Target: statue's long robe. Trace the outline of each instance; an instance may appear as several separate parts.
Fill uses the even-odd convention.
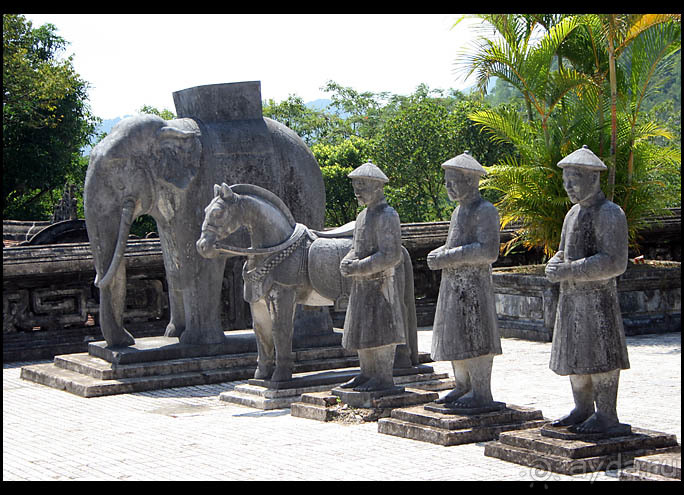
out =
[[[561,237],[559,251],[563,251],[564,260],[571,262],[572,278],[561,282],[552,345],[550,368],[559,375],[582,374],[591,374],[629,368],[629,363],[623,325],[616,284],[616,277],[625,271],[627,263],[628,235],[626,218],[620,207],[606,199],[602,192],[598,192],[595,196],[582,204],[575,204],[565,217]]]
[[[399,264],[402,260],[401,241],[401,227],[398,213],[383,200],[378,203],[369,206],[358,215],[351,249],[346,258],[359,259],[361,271],[360,275],[352,277],[349,302],[345,319],[342,344],[345,349],[352,350],[364,349],[393,344],[406,344],[405,327],[401,296],[403,292],[399,284],[403,277],[399,277],[397,270],[401,268]]]
[[[498,212],[492,204],[480,198],[471,204],[459,205],[452,214],[445,250],[455,248],[450,257],[450,265],[443,269],[433,328],[432,348],[431,355],[434,360],[460,360],[487,355],[501,354],[500,336],[498,326],[490,265],[498,258],[500,226]]]

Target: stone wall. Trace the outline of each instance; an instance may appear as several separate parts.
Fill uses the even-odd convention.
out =
[[[648,261],[643,264],[629,263],[626,272],[617,278],[618,294],[626,335],[681,331],[681,266],[680,262]],[[493,273],[497,311],[502,336],[522,338],[530,340],[551,342],[552,338],[560,285],[549,282],[544,275],[544,265],[495,269]]]
[[[78,352],[91,340],[101,340],[101,335],[97,323],[99,307],[98,291],[93,284],[95,273],[88,243],[77,243],[7,247],[3,248],[3,360],[37,359],[59,353]],[[127,265],[127,307],[124,318],[128,327],[136,337],[162,334],[168,318],[168,296],[159,239],[129,240],[125,258]],[[445,243],[449,222],[402,224],[402,242],[411,254],[414,267],[414,280],[418,321],[421,326],[432,325],[441,274],[427,269],[426,258],[428,252]],[[510,320],[515,307],[523,317],[517,317],[517,326],[524,329],[526,324],[529,332],[518,332],[518,336],[544,340],[549,338],[548,329],[550,325],[553,290],[542,283],[517,281],[515,291],[529,292],[522,299],[505,283],[495,276],[495,281],[501,321]],[[680,209],[675,215],[664,219],[654,219],[642,233],[645,258],[681,261],[681,224]],[[242,300],[241,259],[230,259],[224,275],[222,305],[223,324],[226,330],[251,328],[251,318],[248,305]],[[643,284],[655,284],[653,279],[629,282],[642,284],[645,290],[634,292],[625,303],[626,309],[638,303],[645,307],[679,307],[680,292],[669,292],[656,296]],[[50,223],[4,221],[3,229],[5,240],[25,241],[41,227]],[[495,269],[540,263],[542,259],[540,252],[519,252],[496,260]],[[673,319],[653,327],[653,318],[635,314],[626,318],[626,326],[649,328],[671,328]],[[334,326],[342,326],[345,313],[332,311]],[[503,230],[501,234],[501,243],[509,240],[513,230]],[[667,283],[675,284],[671,277],[663,280]],[[546,330],[540,332],[540,320]]]

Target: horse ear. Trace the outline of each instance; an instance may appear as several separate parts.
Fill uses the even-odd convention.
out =
[[[214,188],[213,189],[214,193],[214,197],[215,197],[219,196],[220,190],[220,186],[218,184],[214,184]]]
[[[226,184],[224,183],[220,186],[218,186],[220,195],[223,200],[232,200],[234,197],[234,193],[230,187]]]

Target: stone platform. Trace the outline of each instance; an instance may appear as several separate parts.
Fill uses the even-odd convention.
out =
[[[635,458],[633,466],[620,472],[620,480],[631,481],[681,481],[681,452],[671,453],[655,454]]]
[[[546,423],[540,410],[505,404],[493,411],[468,414],[441,404],[430,403],[430,404],[392,410],[390,418],[383,418],[378,421],[378,431],[381,433],[446,446],[489,441],[497,438],[500,432],[538,427]]]
[[[497,441],[488,442],[485,446],[485,456],[492,457],[541,470],[570,475],[631,467],[636,457],[677,451],[679,447],[676,435],[650,430],[632,427],[631,434],[606,438],[588,435],[584,438],[566,439],[543,435],[543,427],[527,430],[501,433]]]
[[[211,346],[179,344],[177,337],[150,337],[137,339],[134,346],[112,349],[106,347],[103,342],[90,343],[89,352],[57,356],[52,363],[24,366],[21,371],[21,378],[62,390],[84,397],[92,397],[139,392],[159,389],[242,380],[253,377],[256,367],[256,343],[252,330],[226,332],[226,343]],[[340,346],[340,333],[336,332],[329,337],[317,340],[318,347],[296,348],[297,343],[293,342],[295,357],[294,373],[359,366],[356,352],[348,352]]]
[[[293,375],[293,379],[285,382],[271,382],[266,380],[250,379],[247,384],[238,385],[232,390],[221,393],[219,398],[224,401],[265,410],[271,409],[288,408],[294,403],[301,401],[302,395],[323,392],[331,393],[335,386],[346,382],[359,374],[359,367],[322,371],[300,373]],[[399,368],[395,370],[395,382],[408,385],[422,390],[439,390],[451,386],[452,382],[446,373],[434,373],[433,367],[423,364],[407,368]],[[424,362],[430,359],[428,353],[419,353],[419,359]],[[362,407],[361,404],[354,407]]]
[[[323,391],[302,393],[300,400],[293,402],[290,406],[292,416],[323,421],[332,421],[339,417],[342,409],[363,409],[371,411],[368,417],[376,418],[389,416],[393,409],[431,402],[440,397],[436,391],[450,389],[454,386],[453,379],[449,378],[447,373],[435,373],[432,367],[423,364],[407,368],[399,368],[394,370],[394,378],[395,390],[389,393],[365,392],[356,392],[352,390],[336,387]],[[349,377],[350,379],[359,373],[357,368]]]

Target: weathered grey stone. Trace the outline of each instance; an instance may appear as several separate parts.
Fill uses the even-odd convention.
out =
[[[569,375],[576,407],[566,416],[554,422],[552,426],[569,427],[570,431],[585,433],[607,432],[619,424],[616,407],[619,370],[630,368],[615,278],[625,272],[627,266],[628,238],[626,217],[620,207],[607,200],[600,188],[600,161],[586,147],[572,154],[570,160],[558,162],[563,170],[563,184],[570,199],[574,205],[564,219],[559,250],[546,266],[546,277],[553,282],[560,282],[560,292],[554,328],[550,368],[559,375]]]
[[[664,453],[679,449],[675,435],[637,428],[633,428],[631,435],[594,440],[564,440],[541,435],[541,428],[500,433],[498,440],[485,444],[485,455],[538,469],[570,475],[603,470],[618,469],[632,465],[635,457],[656,453]]]
[[[456,387],[438,401],[453,403],[460,408],[483,408],[494,403],[491,392],[491,372],[493,356],[501,353],[501,349],[491,274],[491,264],[498,258],[499,242],[499,216],[495,206],[482,199],[478,189],[479,179],[485,172],[476,160],[466,153],[444,163],[446,187],[450,200],[460,202],[452,215],[446,244],[432,251],[427,258],[428,267],[433,270],[443,270],[433,327],[432,350],[432,359],[452,361]]]
[[[389,416],[391,410],[395,408],[427,403],[437,399],[439,390],[444,390],[453,386],[453,381],[444,373],[435,373],[431,366],[419,365],[411,368],[395,368],[393,372],[394,389],[377,392],[360,392],[348,389],[336,388],[332,390],[303,393],[299,401],[292,403],[290,407],[293,416],[324,421],[333,421],[343,416],[347,408],[356,409],[366,409],[370,411],[365,415],[367,420],[375,421],[379,417]],[[421,353],[420,359],[429,360],[428,353]],[[352,375],[358,375],[359,369],[352,371]],[[398,393],[399,389],[404,392]]]
[[[21,372],[22,378],[86,397],[121,394],[166,388],[249,379],[253,376],[256,368],[256,347],[252,331],[232,332],[240,335],[242,341],[224,354],[194,357],[178,357],[178,350],[172,346],[165,359],[163,355],[158,354],[160,337],[142,338],[137,340],[138,349],[119,356],[119,363],[113,363],[87,353],[83,353],[56,357],[52,363],[24,366]],[[294,371],[300,373],[358,366],[357,356],[344,350],[340,345],[318,348],[303,347],[295,352]],[[154,353],[155,360],[147,359],[144,355],[146,350]],[[244,346],[243,352],[235,352],[238,346]],[[100,349],[107,349],[103,342]],[[149,347],[145,345],[149,338]]]
[[[673,452],[671,453],[655,454],[636,457],[632,467],[620,471],[620,480],[633,481],[681,481],[681,452]]]
[[[357,217],[351,248],[339,265],[343,276],[351,278],[351,290],[346,314],[342,344],[345,348],[359,353],[360,373],[353,379],[341,386],[342,400],[360,404],[368,403],[385,392],[397,394],[392,375],[398,345],[403,352],[407,344],[415,349],[409,357],[406,353],[398,359],[406,362],[400,366],[416,364],[417,346],[412,341],[415,322],[415,309],[409,314],[403,297],[407,294],[401,282],[411,282],[410,294],[413,298],[412,274],[402,268],[401,226],[398,213],[386,203],[383,187],[388,180],[384,173],[372,163],[365,163],[350,173],[355,195],[360,204],[366,207]]]
[[[435,404],[395,409],[391,412],[391,417],[378,420],[378,431],[382,433],[435,444],[447,446],[488,441],[496,439],[501,432],[538,427],[546,423],[540,410],[515,406],[511,406],[491,412],[465,415],[448,412],[442,412],[449,408]]]
[[[216,344],[224,340],[220,319],[219,299],[226,258],[205,259],[196,252],[195,243],[199,236],[204,206],[211,200],[214,184],[224,181],[250,183],[264,187],[283,199],[298,220],[314,228],[323,228],[325,194],[320,170],[311,152],[296,134],[281,124],[261,116],[260,86],[258,82],[193,87],[174,95],[179,118],[169,121],[150,115],[123,119],[92,151],[84,191],[85,216],[100,289],[100,326],[109,346],[131,345],[135,340],[123,327],[126,267],[122,261],[131,222],[140,214],[150,214],[157,221],[169,289],[170,321],[165,335],[180,337],[184,344]]]
[[[296,303],[317,306],[334,305],[340,299],[346,299],[348,283],[343,282],[339,267],[341,256],[351,247],[346,232],[337,240],[328,233],[321,243],[318,234],[301,223],[297,223],[285,204],[276,196],[264,189],[253,185],[239,184],[231,186],[224,184],[215,186],[215,197],[205,210],[205,217],[197,247],[202,256],[212,258],[223,252],[247,255],[247,261],[242,269],[245,282],[244,298],[250,305],[258,345],[258,367],[255,377],[272,381],[288,381],[291,377],[291,344],[293,332],[293,311]],[[410,256],[399,246],[400,275],[397,279],[402,283],[397,287],[398,311],[400,316],[411,314],[410,329],[413,336],[411,358],[417,354],[415,300],[413,296]],[[244,226],[249,233],[251,247],[226,246],[220,242]],[[408,356],[403,366],[412,364]],[[328,322],[333,326],[327,310]]]
[[[681,327],[681,266],[680,262],[648,261],[643,264],[630,263],[624,273],[617,277],[617,290],[625,335],[634,335],[680,331]],[[547,342],[552,341],[560,284],[549,281],[544,275],[544,264],[508,268],[495,268],[492,273],[499,326],[502,336]]]
[[[263,410],[289,408],[292,403],[300,401],[302,394],[306,394],[327,391],[336,384],[343,383],[358,373],[358,368],[319,372],[308,372],[295,375],[291,380],[274,382],[266,380],[254,379],[249,380],[247,384],[237,386],[231,391],[222,392],[219,396],[220,400]]]

